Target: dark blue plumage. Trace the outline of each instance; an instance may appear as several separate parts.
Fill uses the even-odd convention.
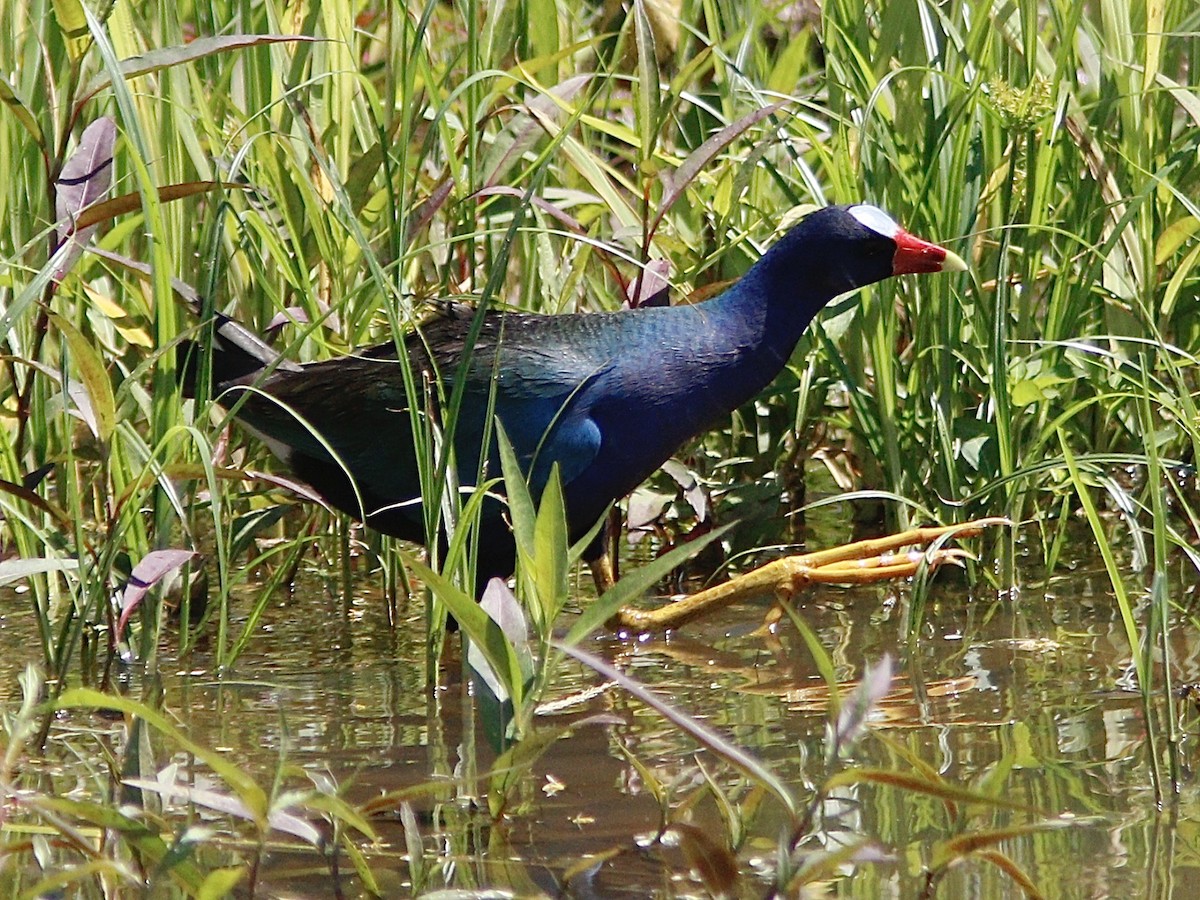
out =
[[[535,496],[544,485],[553,462],[560,466],[572,538],[583,536],[612,502],[631,491],[684,443],[757,394],[780,372],[812,317],[834,296],[897,274],[964,267],[959,257],[907,234],[873,206],[824,208],[801,221],[732,287],[707,303],[593,314],[546,316],[496,310],[486,314],[471,356],[455,439],[457,469],[465,482],[476,472],[493,378],[495,410],[530,477]],[[419,541],[424,539],[419,486],[403,382],[393,343],[359,354],[301,366],[284,362],[237,323],[221,317],[214,342],[213,384],[222,402],[231,403],[250,385],[237,417],[267,441],[277,455],[332,504],[388,534]],[[456,378],[474,312],[453,306],[409,337],[405,346],[415,372],[440,375],[445,383]],[[480,545],[479,580],[512,572],[514,544],[497,507],[487,512]],[[488,453],[487,473],[499,474],[494,441]],[[353,475],[356,493],[342,465]]]

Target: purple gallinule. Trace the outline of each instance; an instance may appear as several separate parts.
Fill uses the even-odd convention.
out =
[[[478,468],[489,402],[512,443],[537,498],[555,462],[559,466],[572,540],[583,537],[612,503],[633,490],[681,446],[760,392],[782,370],[808,323],[834,297],[894,275],[966,269],[958,255],[909,234],[873,205],[822,208],[801,220],[731,287],[707,302],[591,314],[545,315],[493,310],[486,313],[465,373],[459,366],[475,313],[466,307],[451,307],[407,336],[405,348],[417,379],[442,377],[448,397],[453,379],[467,379],[453,441],[459,478],[468,483]],[[234,320],[219,315],[213,332],[213,394],[226,406],[240,400],[236,418],[256,433],[291,470],[331,504],[383,533],[420,542],[426,538],[405,388],[394,342],[351,355],[303,365],[288,362]],[[515,557],[514,541],[498,502],[484,508],[477,573],[479,583],[512,573]],[[486,449],[488,476],[500,474],[494,435]],[[585,555],[593,561],[602,549],[597,541]]]

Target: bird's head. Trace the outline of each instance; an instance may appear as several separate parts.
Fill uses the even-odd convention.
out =
[[[768,255],[774,276],[801,282],[807,287],[828,298],[901,274],[966,271],[966,264],[957,254],[910,234],[880,209],[869,204],[824,207],[806,217],[772,248]]]

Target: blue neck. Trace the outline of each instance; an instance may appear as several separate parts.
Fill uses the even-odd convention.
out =
[[[776,377],[786,363],[807,326],[829,298],[811,296],[812,292],[782,276],[769,253],[736,284],[718,297],[693,307],[703,315],[706,326],[696,338],[711,354],[705,385],[695,384],[693,389],[710,391],[712,397],[730,410],[756,395]]]

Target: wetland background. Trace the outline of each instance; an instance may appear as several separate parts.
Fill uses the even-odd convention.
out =
[[[1186,1],[749,4],[708,0],[568,5],[552,2],[97,4],[0,1],[1,203],[0,694],[4,699],[0,887],[9,896],[396,896],[454,890],[468,895],[758,895],[1180,897],[1195,894],[1197,412],[1200,102],[1195,89],[1200,11]],[[641,540],[625,562],[626,579],[674,590],[661,554],[693,555],[687,585],[794,549],[827,547],[868,529],[1006,515],[1018,525],[967,544],[977,561],[909,584],[809,591],[771,634],[756,633],[772,598],[742,604],[669,637],[611,636],[570,568],[549,500],[512,514],[535,538],[515,588],[529,631],[488,651],[512,707],[502,718],[471,687],[461,637],[444,631],[446,607],[480,635],[455,585],[471,585],[469,553],[431,559],[300,500],[294,483],[211,402],[180,399],[175,349],[196,331],[188,300],[235,312],[294,360],[319,359],[397,335],[439,297],[554,312],[635,306],[667,283],[680,303],[735,279],[803,207],[862,199],[965,256],[970,273],[874,287],[831,306],[771,390],[690,448],[628,503]],[[446,486],[427,434],[431,507],[470,534],[472,505]],[[569,644],[617,666],[617,678],[567,654]]]

